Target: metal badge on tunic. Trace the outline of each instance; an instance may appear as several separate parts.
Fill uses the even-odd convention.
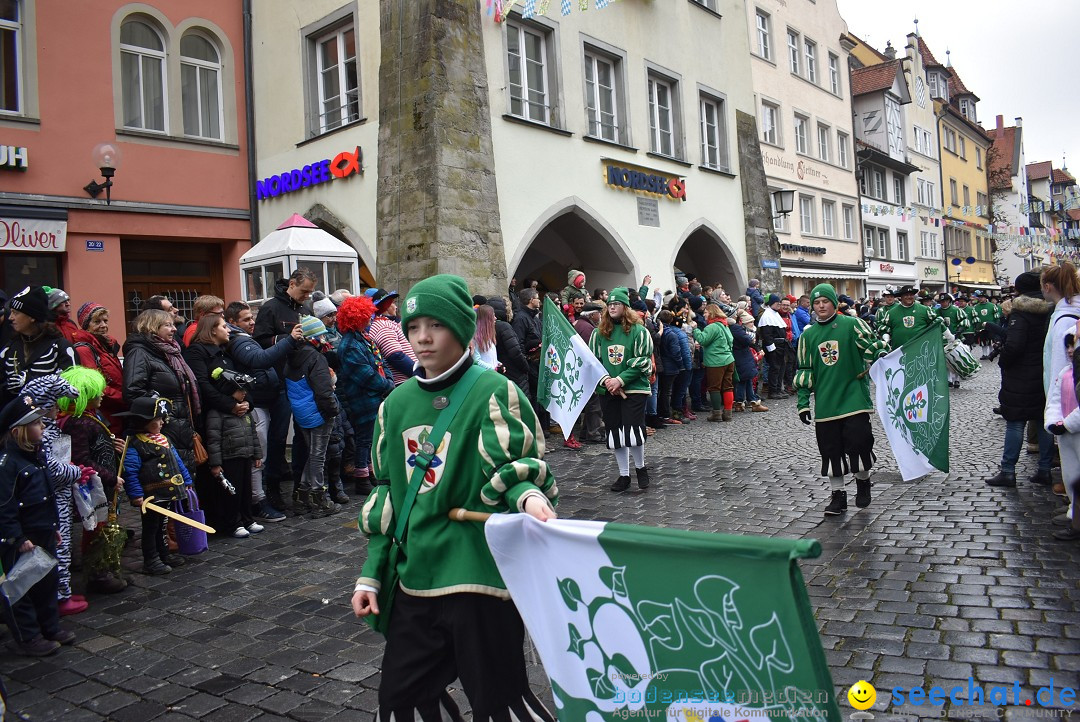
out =
[[[449,399],[444,396],[437,396],[433,401],[433,407],[437,410],[442,410],[446,408],[449,404]]]

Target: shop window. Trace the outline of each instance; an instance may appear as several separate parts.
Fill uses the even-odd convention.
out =
[[[121,64],[121,78],[123,102],[123,127],[166,132],[165,44],[158,31],[142,20],[130,19],[122,24],[120,36]]]
[[[206,37],[189,32],[180,41],[181,69],[181,88],[184,130],[185,135],[216,140],[221,140],[223,123],[220,75],[221,71],[220,53]]]
[[[0,5],[0,68],[2,72],[0,79],[0,111],[19,114],[22,110],[21,103],[22,61],[20,56],[22,40],[22,27],[20,15],[20,3],[16,0],[1,0]]]
[[[11,295],[30,285],[48,285],[54,287],[63,287],[60,270],[60,254],[25,254],[2,252],[0,256],[0,267],[2,271],[3,287]]]

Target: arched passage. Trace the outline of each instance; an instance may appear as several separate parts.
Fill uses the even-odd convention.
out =
[[[372,287],[376,286],[375,274],[375,260],[374,255],[358,233],[323,205],[316,203],[304,214],[307,219],[336,238],[350,245],[357,251],[359,258],[359,275],[362,286]]]
[[[746,286],[747,279],[745,270],[741,265],[718,229],[705,219],[700,219],[692,224],[676,246],[672,262],[673,266],[683,272],[695,274],[703,285],[712,285],[719,282],[730,295],[734,297],[741,295]]]
[[[520,285],[526,277],[539,280],[542,287],[556,291],[566,286],[567,274],[570,269],[582,270],[586,275],[588,289],[601,287],[610,289],[615,286],[635,284],[635,267],[631,255],[620,237],[600,216],[577,197],[569,197],[547,209],[526,233],[526,240],[517,251],[510,264],[511,276],[517,278]]]

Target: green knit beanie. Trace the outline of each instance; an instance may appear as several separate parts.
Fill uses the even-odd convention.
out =
[[[628,289],[625,287],[614,287],[609,293],[608,300],[607,298],[608,303],[615,302],[621,303],[629,308],[630,302]]]
[[[823,298],[829,299],[835,308],[838,308],[839,304],[837,294],[833,286],[827,283],[821,283],[814,287],[810,296],[812,303],[818,299]]]
[[[441,274],[423,280],[414,285],[407,294],[401,308],[401,324],[404,334],[408,338],[408,324],[412,319],[424,316],[434,318],[447,326],[465,349],[473,339],[476,328],[476,314],[470,292],[464,279],[455,275]]]

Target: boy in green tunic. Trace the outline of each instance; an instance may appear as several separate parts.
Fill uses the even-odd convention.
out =
[[[400,580],[386,636],[377,720],[463,719],[445,687],[459,677],[476,719],[554,720],[530,689],[523,654],[524,627],[487,546],[482,525],[449,519],[451,508],[496,512],[525,512],[542,521],[554,518],[557,491],[552,473],[544,460],[544,435],[527,397],[515,384],[493,370],[481,371],[435,450],[424,449],[432,429],[455,389],[473,364],[470,347],[477,321],[466,282],[455,275],[437,275],[415,284],[404,300],[401,324],[418,360],[419,375],[398,386],[382,403],[375,423],[371,462],[376,485],[360,512],[361,530],[368,535],[368,553],[351,602],[358,617],[389,612],[378,608],[380,570],[388,558],[397,509],[402,509],[419,452],[434,453],[409,514],[398,563]]]
[[[1002,314],[999,306],[984,296],[981,291],[976,291],[976,295],[980,297],[980,302],[974,305],[971,310],[976,324],[977,340],[982,352],[982,359],[987,359],[992,348],[991,339],[985,328],[987,323],[1000,324]]]
[[[963,310],[956,306],[952,295],[948,293],[942,293],[937,297],[940,304],[937,314],[942,323],[952,332],[955,337],[962,337],[967,331],[968,319]],[[948,380],[950,388],[960,388],[959,376],[950,369],[948,373]]]
[[[969,300],[967,296],[963,294],[958,294],[956,300],[956,306],[963,315],[964,323],[964,328],[961,334],[961,340],[970,347],[974,347],[975,333],[975,321],[973,308],[969,306]]]
[[[940,323],[935,312],[929,307],[915,303],[916,292],[913,286],[908,285],[902,287],[898,292],[900,301],[887,309],[878,322],[878,334],[885,343],[889,344],[890,350],[894,350],[921,333],[928,327]]]
[[[598,328],[593,331],[589,345],[592,352],[606,368],[607,375],[601,379],[597,389],[607,434],[608,448],[614,450],[619,469],[619,476],[611,487],[611,491],[622,492],[630,486],[629,457],[633,454],[638,486],[643,490],[649,486],[650,480],[644,457],[646,403],[651,396],[652,340],[639,315],[629,307],[629,291],[624,287],[616,287],[609,293],[607,310],[603,314]]]
[[[811,425],[810,396],[814,397],[816,439],[821,456],[821,473],[829,478],[832,494],[824,513],[829,516],[842,514],[847,508],[847,495],[844,489],[844,475],[853,473],[856,480],[856,505],[862,509],[870,504],[870,470],[875,459],[873,452],[874,441],[870,418],[872,407],[866,366],[889,351],[884,342],[876,337],[868,325],[860,319],[837,313],[838,302],[835,290],[831,285],[822,283],[815,287],[810,294],[817,322],[805,328],[798,344],[798,368],[794,382],[798,397],[799,418],[805,425]]]

